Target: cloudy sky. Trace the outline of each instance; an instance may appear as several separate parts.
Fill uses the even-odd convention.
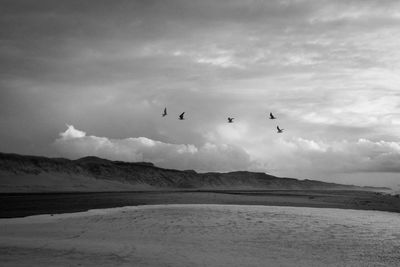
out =
[[[75,158],[90,155],[125,161],[150,161],[161,167],[207,171],[254,170],[277,175],[365,185],[386,185],[397,187],[400,181],[400,1],[378,0],[279,0],[190,1],[184,0],[108,1],[0,0],[0,151],[17,153]],[[186,120],[178,121],[178,114],[186,111]],[[268,120],[268,112],[273,112],[279,119]],[[227,116],[235,117],[235,124],[226,123]],[[283,134],[276,134],[276,125],[286,130]],[[161,114],[166,105],[169,115],[162,119]]]

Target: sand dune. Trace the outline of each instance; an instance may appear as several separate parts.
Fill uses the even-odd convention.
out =
[[[397,214],[387,212],[293,207],[216,205],[155,205],[97,210],[79,213],[55,215],[42,215],[23,218],[0,220],[0,261],[6,266],[65,266],[69,265],[128,266],[367,266],[400,266],[400,218]]]
[[[198,173],[191,170],[183,171],[159,168],[150,163],[140,162],[139,163],[112,161],[95,157],[86,157],[76,160],[63,159],[0,153],[0,193],[53,192],[89,192],[112,191],[153,190],[174,190],[200,189],[204,190],[223,189],[259,190],[266,189],[329,190],[365,190],[374,191],[387,190],[388,188],[365,187],[337,184],[311,180],[299,180],[292,178],[281,178],[263,173],[240,171],[224,173],[213,172],[205,173]]]

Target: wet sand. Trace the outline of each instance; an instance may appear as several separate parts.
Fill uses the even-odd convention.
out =
[[[400,266],[400,217],[395,213],[386,212],[320,208],[233,205],[192,205],[154,205],[97,210],[79,213],[55,215],[44,215],[22,218],[0,219],[0,262],[4,266],[178,266],[338,266]]]
[[[373,210],[400,212],[400,198],[381,193],[362,191],[339,191],[317,190],[308,191],[298,190],[280,190],[254,191],[223,190],[219,191],[157,191],[119,192],[84,193],[53,193],[31,194],[0,194],[0,218],[22,217],[31,215],[44,214],[54,214],[84,211],[91,209],[110,208],[128,206],[165,204],[222,204],[255,205],[291,206],[310,207]]]

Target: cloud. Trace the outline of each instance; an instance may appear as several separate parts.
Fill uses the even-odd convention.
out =
[[[398,163],[400,159],[400,142],[378,141],[373,141],[362,138],[355,141],[351,141],[345,140],[328,142],[318,141],[301,138],[294,138],[291,140],[280,139],[278,143],[282,147],[285,152],[279,158],[285,158],[284,165],[274,162],[282,168],[286,168],[296,170],[307,170],[310,172],[336,172],[344,173],[367,172],[400,172],[400,166]]]
[[[77,158],[87,156],[96,156],[113,160],[117,160],[133,162],[151,162],[160,167],[179,169],[193,169],[199,171],[228,171],[248,169],[251,164],[249,155],[242,149],[233,145],[206,143],[200,147],[190,144],[173,144],[157,141],[144,137],[117,139],[111,139],[106,137],[90,136],[71,125],[67,125],[68,129],[64,132],[60,132],[60,136],[53,144],[60,154],[72,158]]]
[[[69,122],[85,132],[70,126],[54,143],[60,154],[72,157],[91,155],[130,161],[151,161],[164,167],[206,170],[256,169],[280,176],[289,175],[296,177],[319,178],[331,175],[333,171],[394,170],[397,152],[392,149],[400,139],[400,79],[398,73],[400,66],[399,1],[388,0],[383,4],[375,0],[287,0],[265,1],[247,0],[217,1],[213,0],[195,1],[176,0],[164,1],[64,1],[63,5],[49,0],[34,5],[23,1],[1,1],[0,8],[2,27],[0,33],[0,70],[2,74],[0,96],[0,151],[53,156],[53,147],[49,147],[65,122]],[[265,118],[271,110],[280,118],[272,123]],[[276,127],[275,123],[288,130],[282,135],[276,136]],[[188,118],[183,123],[176,118],[184,110]],[[166,105],[170,114],[165,118],[159,116]],[[233,124],[225,123],[228,116],[237,118]],[[299,170],[307,171],[307,175],[299,175]],[[92,137],[84,132],[97,134]]]
[[[69,125],[67,124],[68,129],[64,132],[60,133],[60,135],[63,140],[67,140],[77,138],[81,138],[86,136],[86,133],[82,131],[75,129],[73,125]]]
[[[351,141],[347,140],[314,140],[309,138],[282,136],[268,140],[258,138],[253,142],[247,139],[247,126],[237,124],[231,133],[224,125],[217,126],[215,134],[209,133],[203,145],[167,143],[144,137],[127,138],[117,139],[88,135],[70,124],[64,132],[59,133],[60,137],[54,141],[53,145],[60,155],[74,159],[86,156],[96,156],[113,160],[118,160],[132,162],[151,162],[160,167],[184,170],[191,169],[202,172],[217,171],[219,172],[241,170],[261,171],[282,176],[318,179],[329,181],[329,176],[335,177],[336,181],[344,182],[340,178],[350,174],[364,173],[368,178],[363,183],[379,184],[372,179],[370,173],[400,173],[400,142],[390,141],[374,141],[363,138]],[[227,142],[235,141],[236,145],[222,143],[221,138]],[[261,153],[253,153],[257,151],[264,151]]]

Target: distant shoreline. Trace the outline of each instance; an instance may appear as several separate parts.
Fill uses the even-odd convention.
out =
[[[400,198],[382,193],[364,191],[346,190],[209,190],[205,191],[199,190],[174,190],[170,191],[141,191],[119,192],[61,192],[39,193],[35,192],[29,193],[0,193],[0,218],[12,218],[43,214],[52,214],[80,212],[92,209],[112,208],[128,206],[167,204],[224,204],[247,205],[282,206],[332,208],[364,210],[374,210],[394,212],[400,213]]]

